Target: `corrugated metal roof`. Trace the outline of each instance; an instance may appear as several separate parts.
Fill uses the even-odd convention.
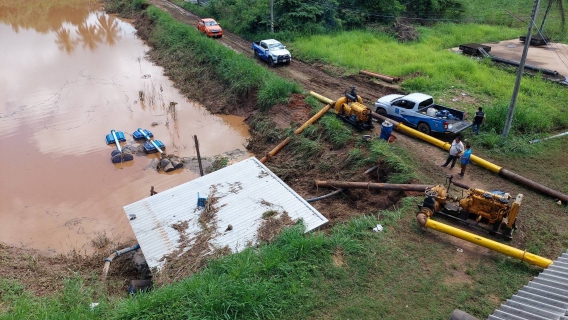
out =
[[[568,251],[561,255],[556,261],[531,281],[503,304],[491,314],[487,320],[521,320],[525,319],[536,320],[568,320]]]
[[[197,193],[202,197],[207,197],[211,194],[215,201],[215,221],[207,225],[216,227],[209,242],[211,249],[222,248],[227,246],[234,252],[242,250],[248,245],[257,244],[257,231],[264,220],[262,214],[273,209],[280,214],[286,212],[292,220],[302,219],[307,232],[325,224],[328,220],[274,174],[256,158],[250,158],[196,179],[123,207],[127,218],[135,217],[130,223],[143,253],[150,268],[160,268],[165,261],[159,261],[165,256],[177,250],[180,245],[181,234],[172,225],[187,221],[186,238],[190,240],[189,247],[194,243],[196,237],[203,229],[202,224],[198,221],[203,209],[197,209]],[[225,231],[230,223],[232,230]]]

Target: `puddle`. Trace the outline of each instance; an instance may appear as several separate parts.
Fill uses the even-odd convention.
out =
[[[134,237],[122,207],[149,195],[151,185],[159,192],[196,178],[198,173],[189,169],[161,175],[151,168],[158,155],[135,156],[133,161],[115,165],[111,164],[111,152],[116,147],[105,145],[105,136],[113,129],[124,132],[129,144],[137,145],[130,134],[138,128],[148,129],[166,145],[166,153],[187,157],[196,156],[192,135],[198,135],[201,156],[208,157],[238,149],[245,150],[248,128],[240,117],[211,115],[203,106],[184,98],[163,74],[163,69],[146,60],[145,53],[149,48],[135,36],[135,29],[128,23],[104,13],[92,1],[70,0],[66,5],[36,0],[0,4],[0,124],[0,177],[0,242],[54,252],[65,252],[71,249],[87,248],[90,241],[99,232],[125,239]]]

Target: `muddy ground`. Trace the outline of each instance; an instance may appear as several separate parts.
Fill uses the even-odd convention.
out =
[[[349,86],[356,85],[366,104],[370,106],[375,99],[386,94],[401,92],[398,87],[386,83],[376,82],[364,76],[357,75],[343,76],[344,72],[338,68],[320,64],[310,65],[295,59],[290,66],[277,67],[272,70],[283,77],[299,82],[304,89],[314,91],[332,99],[340,97]],[[331,190],[317,189],[314,185],[314,180],[380,181],[385,178],[369,175],[341,166],[340,162],[336,168],[323,173],[307,163],[299,163],[294,155],[285,149],[267,163],[268,167],[276,173],[297,192],[305,198],[316,197],[330,192]],[[330,220],[329,227],[363,214],[376,214],[379,210],[393,208],[403,196],[418,194],[395,192],[380,192],[364,190],[350,190],[338,196],[314,203],[313,206]],[[524,193],[526,197],[520,213],[530,216],[532,212],[547,210],[550,220],[565,218],[562,209],[556,207],[552,200],[501,178],[477,166],[469,166],[467,175],[461,182],[471,186],[487,190],[501,189],[513,194]],[[396,139],[392,148],[399,148],[415,161],[420,180],[415,182],[428,184],[443,183],[447,174],[457,174],[458,168],[454,170],[439,168],[447,156],[446,152],[428,144],[395,132]],[[24,270],[31,263],[41,269],[48,269],[53,260],[45,259],[33,252],[6,246],[0,246],[0,258],[13,264],[0,263],[0,272],[11,273],[35,292],[41,294],[57,291],[64,273],[46,281],[51,281],[51,288],[56,290],[43,290],[36,280],[30,279],[24,271],[17,273],[10,270]],[[301,123],[309,118],[311,108],[305,103],[302,95],[294,96],[288,105],[275,106],[270,113],[270,117],[280,128],[286,128],[292,123]],[[464,251],[453,263],[461,266],[467,259],[477,259],[481,256],[489,257],[495,254],[486,249],[475,246],[458,239],[440,236],[432,232],[432,241],[448,241]],[[252,115],[258,112],[253,104],[237,111],[226,99],[220,99],[210,105],[205,101],[199,101],[214,112],[226,113],[237,112],[241,116],[248,116],[249,122]],[[150,0],[151,3],[169,12],[176,18],[193,26],[198,17],[166,1],[160,0]],[[252,58],[249,42],[225,31],[224,37],[218,41]],[[320,157],[324,159],[345,159],[350,146],[337,150],[326,149]],[[261,143],[259,138],[253,145],[248,145],[259,158],[278,143]],[[530,228],[521,224],[512,245],[523,248],[525,244],[526,234],[531,232]],[[113,266],[113,274],[117,285],[126,283],[132,276],[131,270],[121,273],[121,267],[115,271]],[[475,97],[464,95],[458,91],[449,91],[446,99],[467,100],[466,103],[476,103]],[[560,237],[564,231],[551,224],[543,226]],[[562,248],[554,247],[546,250],[547,256],[554,258]],[[412,232],[405,224],[397,227],[401,234]],[[140,21],[136,23],[139,31],[149,27]],[[92,271],[98,273],[102,267],[100,263],[93,265]],[[160,57],[151,51],[149,56],[160,62]],[[184,84],[186,93],[191,91],[191,84]],[[371,134],[378,138],[380,126]],[[14,263],[22,266],[15,268]],[[456,281],[460,281],[458,273]],[[243,114],[244,110],[249,114]]]

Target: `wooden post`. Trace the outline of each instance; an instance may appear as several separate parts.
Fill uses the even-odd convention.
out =
[[[200,172],[201,176],[205,175],[204,174],[202,166],[202,163],[200,155],[199,146],[198,140],[196,135],[194,135],[194,139],[197,155]]]

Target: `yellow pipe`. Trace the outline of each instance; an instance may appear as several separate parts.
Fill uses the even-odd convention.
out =
[[[413,135],[425,141],[435,145],[443,149],[448,150],[450,149],[451,145],[450,143],[442,141],[431,136],[409,127],[401,123],[399,123],[399,125],[395,128],[400,131]]]
[[[426,219],[424,226],[456,237],[490,249],[531,264],[546,268],[554,262],[549,259],[530,253],[525,250],[522,250],[473,234],[427,218]],[[418,217],[419,221],[425,218],[423,217]]]
[[[327,104],[331,104],[332,100],[323,96],[312,91],[310,91],[309,94],[315,98]]]
[[[500,175],[506,178],[522,184],[556,199],[561,200],[564,204],[568,204],[568,195],[562,193],[547,187],[536,182],[518,175],[508,170],[472,154],[470,160],[474,163],[478,164],[479,166],[487,169],[492,172]],[[421,139],[448,151],[452,144],[439,140],[395,121],[390,121],[394,124],[394,128],[398,130]],[[316,93],[310,92],[311,95],[320,100],[326,103],[330,103],[331,100]],[[387,119],[379,115],[373,114],[373,117],[377,117]]]
[[[447,151],[451,148],[451,143],[445,142],[423,133],[399,122],[394,128],[398,130],[421,139],[425,141],[441,148]],[[496,165],[479,157],[472,154],[470,160],[487,169],[495,173],[499,174],[502,167]],[[310,91],[310,95],[311,95],[321,101],[328,104],[332,102],[330,99],[316,93]]]
[[[333,101],[329,100],[328,104],[313,116],[300,127],[294,131],[294,134],[299,134],[307,127],[312,124],[326,113],[332,106]],[[265,163],[269,158],[273,156],[277,153],[285,146],[289,143],[290,139],[291,138],[287,138],[279,144],[260,160],[261,163]],[[322,96],[315,94],[321,98],[323,98]],[[311,95],[316,93],[310,92]]]

